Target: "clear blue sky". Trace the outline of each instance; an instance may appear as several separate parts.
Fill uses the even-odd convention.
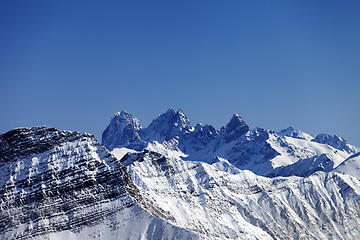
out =
[[[239,113],[250,126],[278,130],[291,126],[312,134],[324,133],[337,134],[346,138],[352,145],[360,146],[360,0],[340,1],[325,0],[283,1],[209,1],[76,1],[0,0],[0,132],[5,132],[13,128],[22,126],[49,125],[61,129],[78,130],[94,133],[99,140],[112,115],[124,109],[139,118],[146,127],[154,117],[170,108],[182,108],[194,125],[199,122],[211,124],[218,128],[228,122],[233,113]]]

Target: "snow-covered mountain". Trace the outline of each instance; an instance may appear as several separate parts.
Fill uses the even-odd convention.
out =
[[[201,239],[356,239],[360,234],[360,189],[359,150],[340,137],[321,134],[315,137],[290,127],[279,132],[258,128],[251,130],[239,115],[234,114],[227,125],[218,130],[209,125],[198,124],[193,128],[183,111],[169,109],[166,113],[162,114],[147,127],[136,131],[139,137],[129,144],[119,145],[103,142],[126,167],[144,202],[152,202],[153,208],[164,213],[163,219],[177,226],[198,234]],[[117,140],[117,134],[107,131],[107,138]],[[132,119],[136,117],[121,112]]]
[[[333,171],[328,173],[318,172],[308,177],[279,177],[271,178],[259,176],[247,170],[239,170],[224,159],[218,159],[211,164],[197,161],[185,161],[176,156],[166,157],[158,153],[146,150],[141,152],[126,154],[121,161],[127,167],[135,184],[139,189],[145,201],[150,201],[165,214],[164,219],[178,226],[199,234],[201,239],[356,239],[360,234],[360,183],[358,179],[348,175],[344,175]]]
[[[145,202],[122,164],[97,142],[93,135],[78,132],[62,131],[47,127],[18,128],[0,135],[0,239],[147,239],[197,239],[196,235],[188,231],[175,226],[161,219],[163,214],[160,209],[151,206],[150,202]],[[151,214],[141,207],[138,203],[151,210]]]
[[[117,113],[103,133],[102,147],[91,134],[59,130],[49,127],[18,128],[0,135],[0,239],[248,239],[356,239],[360,234],[360,166],[359,149],[351,145],[341,137],[322,134],[315,137],[290,127],[279,132],[259,128],[251,129],[239,115],[234,114],[226,125],[218,130],[211,125],[197,124],[193,126],[182,110],[169,109],[166,113],[160,115],[145,129],[137,118],[124,111]]]
[[[244,170],[249,170],[259,175],[266,176],[282,176],[286,175],[307,176],[318,170],[330,171],[353,154],[358,153],[359,149],[351,145],[343,138],[321,134],[315,137],[290,127],[279,132],[258,128],[250,130],[247,124],[238,114],[234,114],[227,125],[218,130],[210,125],[197,124],[194,128],[182,110],[169,110],[157,118],[146,128],[142,128],[138,119],[126,112],[117,113],[112,119],[110,124],[104,132],[102,144],[110,150],[121,148],[126,148],[140,151],[146,149],[161,153],[166,156],[175,152],[185,160],[209,162],[218,157],[226,159],[237,168]],[[116,116],[124,116],[120,122]],[[131,129],[129,136],[125,134]],[[131,141],[124,141],[124,139],[131,139]],[[116,129],[114,132],[109,129]]]

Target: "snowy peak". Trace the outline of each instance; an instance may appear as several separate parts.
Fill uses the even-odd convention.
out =
[[[157,118],[153,120],[146,130],[145,134],[148,139],[155,140],[162,142],[163,141],[167,141],[176,136],[184,134],[189,132],[193,130],[193,128],[189,120],[186,116],[181,109],[178,110],[170,109],[168,111],[162,114]]]
[[[102,145],[106,146],[110,150],[117,146],[122,145],[127,145],[136,141],[140,139],[139,131],[143,128],[139,120],[130,114],[125,111],[122,111],[117,113],[113,116],[109,125],[105,130],[102,135]]]
[[[315,138],[310,135],[301,131],[297,130],[290,126],[291,127],[287,127],[289,128],[284,129],[277,133],[280,136],[285,136],[294,138],[307,140],[310,141]]]
[[[122,112],[117,112],[112,118],[112,122],[115,122],[116,125],[121,126],[128,126],[135,129],[135,130],[139,130],[142,129],[142,126],[140,122],[137,118],[130,114],[125,111],[120,111]]]
[[[341,150],[351,154],[355,154],[355,153],[359,152],[359,150],[353,146],[348,143],[345,139],[336,135],[330,136],[332,135],[326,134],[319,134],[311,141],[315,142],[329,145],[339,150]]]
[[[249,131],[249,127],[246,123],[238,114],[234,114],[229,123],[223,128],[224,134],[223,136],[225,143],[228,143],[237,139]]]

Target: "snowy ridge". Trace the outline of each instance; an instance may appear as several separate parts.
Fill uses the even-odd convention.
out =
[[[334,172],[337,172],[355,177],[359,179],[360,181],[360,153],[358,153],[351,156],[334,169]]]
[[[127,236],[127,239],[197,239],[195,235],[185,230],[179,228],[151,215],[138,205],[138,201],[152,211],[154,215],[161,216],[162,213],[143,201],[124,166],[96,141],[93,135],[78,132],[60,131],[54,128],[44,127],[21,128],[10,131],[0,136],[0,239],[61,239],[65,238],[78,239],[116,239],[120,236]]]
[[[306,178],[294,177],[281,178],[283,177],[269,178],[258,176],[246,170],[239,170],[227,162],[219,159],[212,164],[202,162],[186,161],[176,157],[166,157],[158,153],[144,150],[144,152],[130,153],[124,156],[121,161],[128,169],[145,200],[152,202],[165,213],[165,219],[173,224],[197,233],[204,239],[355,239],[360,233],[360,184],[358,180],[346,175],[341,175],[334,172],[314,174]]]
[[[294,167],[292,171],[287,170],[288,174],[300,176],[310,175],[316,167],[309,163],[310,159],[316,159],[324,154],[329,154],[331,161],[334,161],[333,167],[335,167],[353,154],[359,152],[358,148],[352,146],[340,137],[321,134],[315,137],[290,127],[277,133],[271,130],[266,130],[259,128],[250,130],[247,124],[238,114],[234,114],[227,125],[218,131],[210,125],[206,125],[198,124],[194,127],[191,126],[190,121],[182,111],[170,109],[167,112],[161,115],[152,122],[148,127],[137,130],[137,138],[132,142],[119,144],[118,139],[129,139],[123,135],[125,131],[110,132],[109,130],[113,123],[113,118],[109,126],[103,133],[112,141],[103,141],[103,145],[112,151],[115,148],[127,148],[139,151],[146,149],[155,151],[159,151],[166,156],[168,151],[172,152],[177,151],[178,155],[189,161],[199,161],[208,162],[217,157],[227,159],[231,164],[240,169],[249,170],[259,175],[266,176],[276,176],[277,172],[281,177],[280,170],[275,168],[282,168],[293,164],[301,160],[312,166],[309,172],[302,168],[298,173]],[[136,118],[129,114],[129,118],[136,119]],[[333,169],[326,168],[326,172]]]

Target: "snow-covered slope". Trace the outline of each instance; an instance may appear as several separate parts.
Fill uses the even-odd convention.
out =
[[[359,179],[360,182],[360,153],[358,153],[351,156],[343,162],[332,171],[337,172],[344,174],[353,176]]]
[[[145,151],[134,153],[129,153],[122,158],[121,162],[127,166],[134,182],[138,187],[145,201],[151,202],[164,213],[164,218],[175,225],[197,233],[204,239],[356,239],[360,234],[360,182],[355,178],[333,172],[327,173],[317,173],[305,178],[297,177],[281,177],[269,178],[258,176],[249,171],[237,169],[227,161],[219,158],[214,160],[212,164],[194,161],[185,161],[178,157],[166,157],[158,153],[150,151]]]
[[[139,151],[146,149],[159,152],[165,155],[173,155],[176,151],[184,160],[209,162],[218,157],[226,159],[237,168],[244,170],[249,170],[259,175],[266,176],[280,176],[289,175],[304,176],[312,174],[316,170],[330,171],[346,159],[360,150],[352,146],[343,139],[336,136],[331,136],[324,134],[319,135],[314,138],[310,135],[290,127],[277,133],[271,130],[266,130],[259,128],[250,130],[247,124],[238,114],[234,114],[228,123],[218,131],[210,125],[197,124],[194,128],[182,110],[169,110],[157,118],[146,128],[139,128],[138,120],[130,114],[126,114],[127,122],[137,123],[133,126],[128,125],[123,129],[123,125],[119,124],[116,131],[111,131],[118,114],[113,117],[110,124],[104,133],[106,137],[103,141],[104,146],[111,150],[118,148],[127,148]],[[326,169],[320,161],[325,153],[328,157],[332,164],[326,164]],[[126,134],[126,129],[134,129],[128,138]],[[130,142],[122,139],[134,139]]]
[[[197,239],[196,235],[188,231],[175,226],[155,216],[162,216],[162,212],[149,203],[144,201],[138,190],[127,173],[125,167],[102,146],[95,139],[92,135],[78,132],[62,131],[47,127],[36,127],[32,128],[19,128],[0,135],[0,239]],[[149,214],[146,210],[139,206],[137,202],[151,210],[153,215]]]

